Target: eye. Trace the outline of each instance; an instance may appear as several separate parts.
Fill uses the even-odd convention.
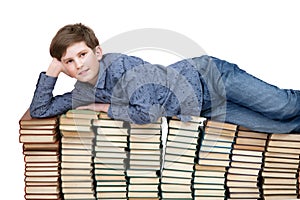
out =
[[[74,61],[72,60],[68,60],[64,63],[69,64],[70,64]]]
[[[88,53],[84,52],[79,55],[82,57],[83,57]]]

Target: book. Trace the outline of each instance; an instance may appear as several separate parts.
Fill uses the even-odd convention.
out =
[[[162,174],[163,179],[165,177],[173,177],[177,181],[181,181],[182,178],[190,180],[187,182],[191,182],[192,178],[192,171],[188,170],[183,170],[181,171],[176,169],[168,168],[167,169],[163,169]]]
[[[128,198],[159,198],[159,178],[162,162],[162,142],[161,138],[162,130],[162,119],[158,119],[158,121],[156,122],[144,125],[130,124],[129,129],[128,145],[129,149],[128,160],[128,167],[126,173],[128,180],[130,180],[128,183]],[[131,173],[135,170],[138,170],[141,174],[139,177]],[[149,178],[156,179],[156,181],[145,184],[145,180],[149,180]],[[142,154],[143,152],[147,152],[146,154]],[[155,154],[151,154],[152,151]]]
[[[203,123],[200,118],[194,117],[192,121],[188,122],[182,122],[175,118],[171,118],[168,122],[168,133],[166,143],[166,147],[163,166],[162,172],[161,187],[161,192],[162,198],[191,198],[193,194],[192,183],[193,178],[194,166],[197,161],[197,148],[201,130]]]
[[[247,145],[261,146],[264,147],[266,146],[266,140],[264,139],[254,138],[238,137],[237,136],[235,143],[235,144],[240,145],[244,144]]]
[[[147,200],[162,199],[203,199],[207,200],[230,199],[297,199],[299,195],[299,160],[300,150],[299,146],[300,134],[296,133],[286,134],[273,134],[257,132],[232,124],[204,119],[200,117],[194,117],[188,122],[182,122],[175,117],[169,118],[164,128],[162,118],[152,124],[138,125],[109,118],[107,114],[102,112],[70,110],[65,114],[53,118],[37,119],[31,118],[28,109],[19,122],[19,142],[22,143],[25,167],[24,174],[24,181],[25,199],[83,199],[87,200],[98,199],[129,199],[136,200],[143,199]],[[163,138],[164,130],[168,134]]]
[[[48,130],[48,126],[50,125],[54,125],[55,128],[58,122],[58,118],[57,117],[41,118],[32,118],[30,114],[30,110],[28,109],[27,109],[19,121],[19,124],[21,129],[26,128],[34,127],[38,126],[40,127],[41,125],[43,126],[41,127],[46,126]],[[32,128],[34,129],[36,128]]]
[[[268,146],[273,147],[282,147],[297,148],[295,149],[299,148],[299,142],[295,141],[285,141],[281,140],[283,141],[275,140],[269,140]]]
[[[60,130],[63,131],[70,131],[85,132],[90,132],[92,131],[90,126],[76,125],[60,124],[59,127]]]
[[[220,129],[225,129],[235,131],[237,130],[238,126],[235,124],[220,122],[212,120],[207,120],[206,123],[206,127],[214,127]]]
[[[95,137],[95,133],[92,131],[85,132],[84,130],[84,132],[78,131],[69,131],[61,130],[60,132],[62,136],[70,138],[93,138]]]
[[[287,199],[292,200],[297,199],[297,194],[291,194],[293,195],[288,194],[280,195],[269,195],[265,194],[264,197],[265,200],[278,200]]]
[[[201,163],[202,159],[208,159],[223,160],[227,160],[231,159],[229,157],[230,154],[224,153],[220,153],[205,151],[200,150],[199,153],[199,163]]]
[[[22,143],[25,167],[24,176],[25,176],[24,180],[25,186],[24,185],[25,196],[24,194],[25,199],[61,199],[60,170],[59,172],[60,154],[60,138],[58,130],[58,117],[54,117],[38,119],[30,117],[29,108],[24,114],[19,121],[19,142]]]
[[[27,163],[36,162],[40,163],[41,162],[49,162],[47,163],[55,162],[59,162],[59,155],[25,155],[24,157],[24,161]]]
[[[91,126],[92,120],[91,118],[82,118],[66,117],[68,116],[64,114],[62,115],[61,115],[59,119],[60,125],[65,125],[82,126]]]
[[[243,181],[243,180],[245,181],[252,182],[256,182],[258,181],[258,177],[257,175],[245,174],[235,174],[229,173],[226,175],[226,179],[228,180]]]
[[[156,149],[160,149],[161,147],[161,143],[150,143],[136,142],[132,142],[129,144],[130,148],[131,149],[140,149],[145,150]]]
[[[202,165],[217,166],[221,166],[226,167],[230,166],[230,161],[228,160],[223,160],[207,159],[200,159],[198,163]]]
[[[77,120],[78,119],[98,119],[99,112],[94,111],[90,110],[81,110],[71,109],[73,110],[69,110],[65,113],[65,117]]]
[[[57,141],[58,137],[56,134],[48,135],[43,134],[41,135],[36,134],[32,135],[27,134],[25,135],[20,135],[19,138],[20,143],[53,143]]]
[[[271,134],[269,139],[272,140],[287,141],[295,141],[300,142],[300,134]]]
[[[290,172],[291,173],[286,172],[282,172],[276,171],[272,172],[268,171],[262,171],[262,175],[264,178],[267,177],[285,178],[297,178],[297,171],[296,173]]]
[[[206,127],[205,128],[205,134],[209,134],[223,136],[230,137],[232,137],[230,138],[235,137],[236,131],[237,130],[225,129],[221,128],[223,127],[219,127],[215,126],[215,127],[208,126]]]
[[[245,162],[258,163],[262,163],[262,156],[256,156],[242,155],[232,154],[231,159],[233,161]]]
[[[130,169],[126,169],[126,173],[128,177],[158,177],[160,173],[159,170],[141,170],[135,169],[137,170]]]
[[[243,168],[235,167],[231,167],[228,169],[228,173],[237,174],[247,175],[251,175],[258,176],[259,170],[255,169]]]
[[[170,127],[168,131],[168,136],[172,135],[174,137],[178,136],[179,137],[188,137],[186,138],[184,139],[191,138],[198,138],[199,132],[194,130],[177,129],[173,128],[175,127]]]
[[[227,167],[220,166],[216,166],[212,165],[211,166],[207,165],[196,164],[195,167],[195,171],[209,171],[209,170],[213,171],[217,171],[224,172],[224,174],[227,170]]]
[[[29,194],[55,194],[59,193],[59,188],[56,186],[27,186],[25,190],[26,193]]]
[[[125,170],[128,151],[128,127],[126,127],[127,124],[123,121],[109,118],[106,113],[100,112],[98,118],[93,120],[92,124],[96,133],[96,142],[94,148],[95,156],[93,160],[94,162],[94,171],[96,183],[96,195],[97,199],[109,198],[114,199],[126,199],[127,189],[127,183]]]
[[[168,192],[166,191],[162,193],[162,198],[165,199],[192,199],[192,193],[190,192]]]
[[[248,145],[239,144],[233,144],[233,149],[248,150],[259,151],[264,152],[265,150],[265,146]]]
[[[176,120],[173,119],[169,121],[169,127],[170,127],[183,130],[187,130],[198,131],[201,127],[201,123],[189,122],[185,122],[177,120]]]
[[[225,183],[225,179],[221,179],[218,177],[209,177],[199,176],[195,176],[194,179],[194,184],[212,184],[221,185],[219,184],[224,185]]]
[[[196,191],[195,189],[194,195],[197,196],[212,196],[221,197],[225,197],[225,189],[197,189]]]
[[[181,136],[170,134],[168,136],[168,141],[177,141],[182,143],[193,144],[197,145],[198,141],[198,138],[196,137],[187,137]]]
[[[92,128],[92,119],[96,119],[98,116],[97,112],[85,110],[70,110],[60,117],[60,123],[59,127],[61,135],[61,181],[63,197],[65,199],[81,199],[79,198],[90,199],[95,198],[95,191],[93,169],[93,159],[94,155],[93,150],[95,135]]]
[[[31,127],[26,126],[26,128],[21,128],[19,131],[20,135],[24,136],[29,135],[52,135],[56,134],[56,126],[55,126],[51,129],[45,129],[49,127],[47,126],[48,127],[38,126],[29,126]]]
[[[97,127],[96,130],[97,134],[102,135],[107,135],[105,134],[114,135],[123,135],[127,136],[128,134],[128,128],[117,128],[103,127],[99,128],[101,127]]]
[[[239,137],[252,138],[266,140],[268,139],[269,134],[260,132],[257,132],[249,130],[248,131],[242,130],[239,129],[238,131],[238,135]]]
[[[284,185],[295,185],[297,184],[297,180],[294,178],[274,178],[264,177],[263,180],[263,184],[265,185],[269,184],[273,185],[271,184]]]
[[[161,185],[161,189],[165,192],[175,192],[173,191],[180,192],[190,192],[191,190],[191,184],[185,184],[187,185],[181,184],[174,184],[170,183],[166,183]]]
[[[23,154],[26,151],[34,151],[38,150],[49,151],[58,151],[58,150],[60,146],[60,142],[59,140],[52,143],[23,143]]]
[[[230,164],[231,167],[236,167],[247,168],[261,170],[263,163],[262,161],[261,163],[247,162],[235,161],[231,161]]]
[[[227,185],[228,189],[233,188],[255,188],[257,190],[259,187],[259,183],[258,179],[257,181],[249,181],[233,180],[227,180],[226,183],[226,187]]]
[[[92,120],[94,121],[92,122],[94,126],[101,127],[107,127],[122,128],[124,127],[124,121],[118,120],[101,119],[100,119],[94,119],[96,120]]]

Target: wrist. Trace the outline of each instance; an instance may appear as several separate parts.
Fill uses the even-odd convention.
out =
[[[54,67],[50,65],[46,72],[46,75],[53,77],[58,77],[60,73],[60,70],[57,69],[57,67]]]
[[[104,108],[103,111],[107,113],[109,109],[110,105],[111,104],[104,104]]]

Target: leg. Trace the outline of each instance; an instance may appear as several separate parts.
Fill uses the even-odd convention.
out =
[[[215,105],[218,105],[218,101],[222,101],[226,100],[247,108],[255,112],[257,112],[273,120],[288,120],[300,116],[300,91],[279,89],[278,87],[266,83],[238,68],[238,66],[216,58],[208,57],[206,60],[206,66],[197,66],[199,69],[202,76],[208,86],[208,89],[212,99],[212,102],[216,102]]]
[[[281,133],[300,132],[300,116],[293,119],[287,121],[283,121],[273,120],[266,117],[245,107],[236,104],[231,102],[226,102],[226,109],[219,109],[218,115],[212,116],[212,112],[208,110],[201,112],[201,116],[209,118],[218,121],[222,121],[235,124],[240,125],[255,131],[270,133]],[[225,121],[224,119],[223,115],[225,117]]]

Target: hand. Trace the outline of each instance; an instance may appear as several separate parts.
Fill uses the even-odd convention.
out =
[[[54,58],[53,58],[52,62],[51,62],[47,71],[46,74],[47,75],[55,77],[59,77],[57,76],[62,72],[67,74],[65,69],[63,65],[58,59]]]
[[[98,103],[93,103],[88,105],[82,106],[80,106],[75,109],[82,110],[91,110],[99,112],[106,112],[107,114],[110,104]]]

